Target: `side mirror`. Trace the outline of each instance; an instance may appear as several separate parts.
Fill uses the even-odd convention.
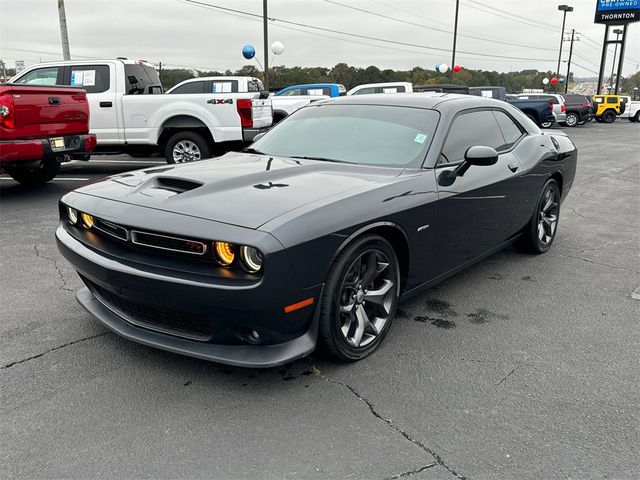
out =
[[[261,138],[267,133],[265,132],[263,132],[258,134],[253,138],[253,142],[257,141]]]
[[[496,150],[490,147],[484,146],[473,146],[468,149],[465,154],[465,163],[468,163],[470,165],[483,166],[487,166],[494,165],[498,160],[498,154]]]

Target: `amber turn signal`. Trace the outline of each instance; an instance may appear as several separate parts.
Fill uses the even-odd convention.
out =
[[[232,244],[225,242],[215,242],[213,243],[216,259],[220,264],[224,266],[228,266],[232,264],[235,258],[235,248]]]
[[[85,213],[81,213],[81,217],[84,227],[88,229],[92,228],[94,224],[94,220],[93,216]]]

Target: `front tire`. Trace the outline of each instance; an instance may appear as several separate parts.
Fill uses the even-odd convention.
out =
[[[320,346],[332,356],[341,361],[357,361],[371,354],[381,343],[389,330],[395,316],[400,290],[400,277],[398,261],[393,247],[382,237],[375,235],[367,235],[357,240],[347,247],[339,254],[330,270],[320,304],[320,315],[319,336]]]
[[[572,112],[567,114],[565,122],[566,126],[571,127],[575,127],[579,122],[579,118],[577,114]]]
[[[608,110],[602,115],[602,120],[606,123],[611,123],[615,122],[616,118],[616,115],[614,111]]]
[[[188,163],[212,157],[210,144],[204,136],[196,132],[190,131],[183,131],[175,134],[169,138],[165,147],[165,157],[168,164]]]
[[[54,178],[59,173],[61,166],[60,162],[54,159],[41,160],[36,166],[8,165],[4,167],[8,174],[16,181],[24,185],[40,185],[48,182]]]
[[[518,245],[525,251],[536,254],[541,254],[547,252],[550,248],[555,238],[560,214],[560,189],[556,180],[550,179],[545,184],[536,205],[536,209],[528,224]]]

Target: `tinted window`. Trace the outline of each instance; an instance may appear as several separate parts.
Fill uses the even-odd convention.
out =
[[[502,111],[498,110],[494,110],[493,113],[504,139],[504,143],[495,149],[499,152],[509,150],[519,139],[523,134],[521,128],[516,124],[512,118]]]
[[[356,91],[352,94],[354,95],[371,94],[376,93],[376,91],[375,87],[368,87]]]
[[[127,92],[129,94],[146,94],[161,93],[157,87],[161,85],[161,83],[157,73],[153,66],[136,64],[125,63],[125,75],[128,83]]]
[[[204,87],[205,81],[193,81],[195,82],[190,82],[180,86],[167,93],[174,94],[200,94],[204,93]]]
[[[609,103],[614,104],[618,102],[618,99],[615,97],[607,97],[606,102],[607,103]]]
[[[101,93],[110,89],[110,73],[109,66],[105,65],[76,65],[71,67],[71,72],[69,82],[69,86],[84,88],[89,93]]]
[[[14,82],[17,83],[22,84],[43,85],[58,85],[58,79],[59,67],[46,67],[36,69],[29,72],[19,79]]]
[[[439,159],[438,163],[451,163],[464,160],[465,153],[471,146],[488,146],[495,149],[504,148],[505,141],[492,111],[490,110],[485,110],[466,113],[461,114],[455,118],[451,126]]]
[[[252,80],[248,82],[248,92],[260,92],[264,90],[264,88],[263,83],[258,80]]]
[[[387,166],[421,166],[432,139],[439,116],[437,112],[425,109],[370,105],[323,105],[302,108],[283,121],[252,145],[252,147],[268,155],[292,157],[318,157],[329,160],[360,164]]]

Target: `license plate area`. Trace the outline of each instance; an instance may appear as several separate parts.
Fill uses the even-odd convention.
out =
[[[56,151],[65,149],[65,141],[63,137],[54,137],[54,138],[49,139],[52,150]]]

